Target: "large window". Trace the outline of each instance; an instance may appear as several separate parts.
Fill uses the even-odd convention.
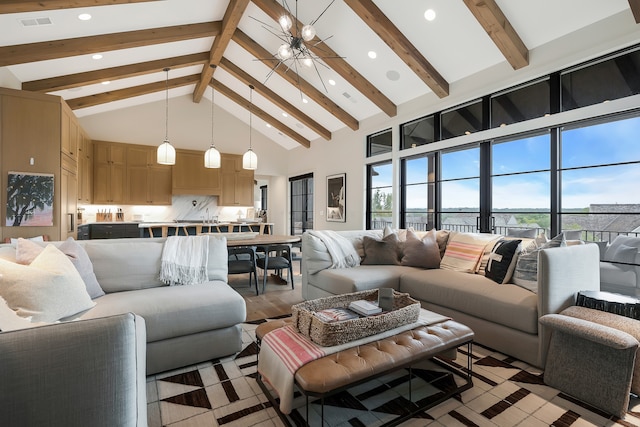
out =
[[[441,122],[440,135],[443,140],[479,131],[483,129],[483,100],[478,100],[441,113]]]
[[[545,80],[533,83],[497,94],[491,97],[491,128],[499,127],[543,116],[551,112],[550,105],[550,89],[549,78]]]
[[[291,216],[290,220],[291,226],[291,235],[302,235],[306,230],[313,229],[313,174],[306,175],[290,178]]]
[[[407,228],[411,227],[416,230],[428,230],[435,227],[436,197],[435,186],[436,155],[432,153],[428,155],[414,158],[404,159],[402,163],[402,185],[401,228]]]
[[[492,145],[491,186],[492,230],[497,233],[506,234],[508,228],[525,229],[550,232],[550,208],[551,192],[550,173],[551,151],[550,136],[548,132],[543,134],[526,136],[506,141],[494,141]]]
[[[433,142],[436,140],[435,117],[436,116],[432,115],[401,125],[401,149],[413,148]]]
[[[367,157],[373,156],[385,153],[391,152],[392,148],[392,133],[391,129],[388,129],[372,135],[367,136]]]
[[[387,225],[392,226],[393,186],[393,171],[391,162],[385,162],[368,166],[368,191],[367,214],[367,229],[382,229]]]
[[[477,231],[479,227],[480,203],[480,150],[478,145],[470,148],[466,148],[442,152],[439,186],[441,206],[439,211],[441,228],[458,231]]]
[[[576,230],[582,239],[611,241],[619,234],[640,235],[640,193],[637,189],[637,184],[640,180],[640,145],[637,141],[637,137],[640,133],[640,117],[632,117],[610,122],[581,124],[563,129],[561,133],[562,160],[561,171],[562,230]]]

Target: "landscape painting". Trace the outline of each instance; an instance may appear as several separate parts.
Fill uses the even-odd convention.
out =
[[[13,172],[9,172],[8,177],[7,196],[6,219],[6,226],[53,226],[54,174],[44,174]]]

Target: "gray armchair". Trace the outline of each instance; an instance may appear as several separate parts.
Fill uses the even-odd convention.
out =
[[[0,424],[10,426],[90,426],[94,427],[101,426],[146,426],[146,336],[144,318],[129,313],[109,317],[63,323],[0,333]]]

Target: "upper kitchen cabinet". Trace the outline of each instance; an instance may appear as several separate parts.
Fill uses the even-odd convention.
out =
[[[126,187],[125,199],[127,204],[170,205],[172,201],[171,195],[172,185],[172,166],[160,165],[156,163],[156,147],[126,144]]]
[[[85,132],[80,127],[78,138],[78,204],[90,204],[93,200],[93,142]]]
[[[220,171],[222,188],[220,198],[220,206],[254,206],[254,174],[253,170],[246,170],[242,168],[242,155],[221,154],[221,167]]]
[[[176,152],[176,163],[173,167],[172,188],[172,194],[199,195],[220,195],[221,190],[220,169],[210,169],[204,167],[204,152],[199,151],[178,149]]]
[[[93,202],[97,204],[122,204],[126,201],[124,197],[125,191],[126,151],[125,144],[116,143],[104,141],[94,141],[93,153],[94,157]]]

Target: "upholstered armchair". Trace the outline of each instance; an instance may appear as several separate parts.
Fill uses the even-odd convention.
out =
[[[619,235],[609,244],[598,242],[600,246],[600,270],[601,290],[635,296],[640,296],[640,238]]]

